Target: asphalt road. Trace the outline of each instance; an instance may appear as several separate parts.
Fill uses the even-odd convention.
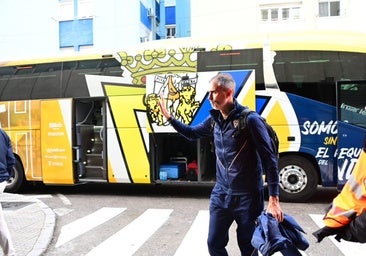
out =
[[[209,196],[211,191],[211,187],[186,186],[161,186],[119,185],[115,186],[107,185],[85,185],[73,187],[51,187],[37,186],[24,193],[28,195],[35,195],[46,204],[55,212],[57,217],[56,226],[53,239],[45,255],[100,255],[101,252],[111,250],[120,250],[122,255],[133,255],[138,256],[149,255],[205,255],[206,244]],[[321,243],[317,243],[311,233],[318,229],[315,219],[323,215],[326,208],[338,192],[334,189],[319,188],[313,197],[306,203],[281,203],[283,210],[295,218],[305,231],[310,247],[302,254],[319,256],[326,255],[344,255],[339,247],[331,239],[326,239]],[[239,255],[235,237],[235,223],[230,230],[230,241],[228,247],[229,255]],[[188,252],[188,247],[195,251]]]

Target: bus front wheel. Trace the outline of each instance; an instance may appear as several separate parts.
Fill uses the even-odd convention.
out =
[[[20,191],[24,185],[25,181],[24,172],[22,165],[18,159],[19,158],[15,158],[15,164],[13,168],[13,172],[11,175],[11,177],[5,189],[5,192],[15,193]]]
[[[305,158],[300,156],[294,156],[288,155],[279,158],[279,168],[280,190],[280,200],[290,202],[304,202],[310,198],[316,190],[318,183],[318,176],[315,168],[311,162]]]

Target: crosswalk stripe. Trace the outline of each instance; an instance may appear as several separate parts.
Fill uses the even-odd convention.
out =
[[[176,251],[175,256],[198,255],[209,255],[207,247],[207,238],[208,226],[209,212],[206,210],[201,210],[197,215],[189,230],[183,240],[180,246]]]
[[[169,217],[173,210],[171,209],[148,209],[141,215],[132,222],[112,236],[90,251],[86,256],[114,255],[122,255],[126,256],[133,255],[144,242],[157,230],[164,224]]]
[[[53,209],[54,213],[55,213],[59,216],[63,216],[68,214],[73,211],[75,210],[73,209],[62,207],[60,208],[57,208]]]
[[[150,237],[156,231],[167,221],[173,211],[172,209],[148,209],[141,215],[122,229],[90,251],[86,256],[93,256],[105,253],[109,255],[120,255],[122,249],[125,256],[133,255]],[[57,248],[79,236],[100,225],[125,211],[128,208],[117,208],[103,207],[95,212],[62,227],[55,247]],[[175,253],[174,256],[197,255],[208,256],[207,241],[207,237],[209,218],[209,210],[200,210],[197,215],[192,224]],[[346,241],[339,242],[333,237],[328,237],[333,243],[345,256],[362,255],[366,249],[366,244],[355,243]],[[324,227],[322,219],[324,215],[318,214],[308,214],[318,227]],[[277,252],[273,256],[281,256],[281,252]],[[306,256],[306,252],[300,251],[301,255]]]
[[[65,205],[72,205],[71,201],[65,196],[66,195],[60,194],[58,192],[57,196],[64,204]]]
[[[61,228],[61,231],[55,246],[56,248],[70,241],[80,235],[88,231],[105,222],[121,213],[127,209],[125,208],[119,208],[103,207],[95,212],[73,222],[66,225]]]
[[[209,255],[207,247],[207,236],[209,220],[209,210],[200,210],[186,235],[183,240],[181,244],[174,255],[175,256],[198,255],[207,256]],[[275,256],[282,256],[283,253],[277,252],[272,255]],[[306,252],[299,250],[300,254],[306,256]],[[263,255],[260,253],[259,251],[259,255]]]
[[[277,252],[272,255],[274,256],[282,256],[284,255],[280,252]],[[299,250],[300,254],[304,256],[308,256],[307,255],[304,251]],[[260,254],[259,252],[259,256],[262,256],[261,252]]]
[[[40,195],[30,195],[24,196],[28,199],[34,198],[39,199],[45,199],[52,198],[53,196],[49,194],[44,194]]]
[[[333,243],[345,256],[364,255],[364,254],[366,250],[366,244],[357,243],[353,242],[349,242],[344,240],[341,240],[341,242],[339,242],[332,236],[333,237],[328,237]],[[323,219],[324,215],[318,214],[310,214],[310,216],[319,228],[325,227],[324,226]]]

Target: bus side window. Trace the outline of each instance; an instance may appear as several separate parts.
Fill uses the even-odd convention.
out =
[[[16,68],[12,66],[8,67],[1,67],[0,70],[0,99],[3,100],[4,100],[2,94],[4,90],[7,85],[9,80],[13,75],[16,71]]]
[[[72,68],[70,76],[68,80],[67,79],[67,83],[64,96],[67,97],[88,97],[89,95],[89,91],[87,87],[85,76],[85,75],[89,74],[94,75],[98,75],[100,74],[100,70],[99,63],[100,65],[100,60],[83,60],[77,62],[77,65]]]
[[[101,73],[102,75],[113,76],[122,76],[122,72],[121,65],[116,59],[103,59],[102,58],[100,68],[101,66]]]
[[[36,66],[34,74],[37,78],[36,82],[33,89],[31,97],[32,99],[55,98],[62,97],[61,74],[61,61],[56,63],[40,64]]]
[[[344,122],[362,127],[366,127],[366,108],[365,110],[366,104],[365,98],[366,92],[366,83],[360,82],[343,82],[340,89],[339,94],[339,101],[338,105],[340,109],[339,115],[339,120]]]
[[[23,66],[15,67],[16,71],[15,71],[13,76],[9,77],[7,82],[3,89],[2,94],[7,96],[2,96],[2,100],[17,100],[27,98],[25,99],[30,99],[32,90],[37,78],[38,77],[33,74],[34,70],[34,66],[30,65],[26,65],[28,66]]]

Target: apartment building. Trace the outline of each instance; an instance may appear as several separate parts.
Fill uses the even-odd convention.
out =
[[[191,1],[191,24],[194,24],[191,29],[191,36],[209,36],[213,34],[222,35],[234,35],[243,33],[285,31],[320,30],[349,30],[361,32],[366,32],[366,29],[364,25],[366,18],[363,12],[366,2],[362,0],[277,0],[258,0],[254,1],[228,0],[224,2],[216,0],[202,0],[198,1]]]

